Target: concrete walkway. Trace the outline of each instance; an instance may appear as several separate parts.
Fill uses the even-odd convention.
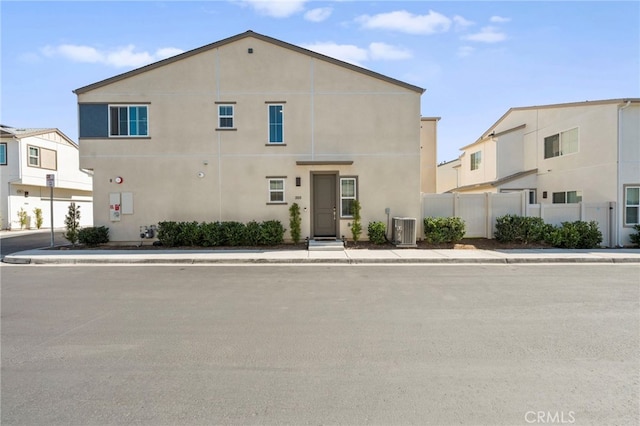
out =
[[[544,249],[510,250],[487,250],[465,249],[430,250],[422,249],[393,249],[385,250],[349,249],[342,251],[272,250],[123,250],[54,250],[40,249],[20,252],[5,256],[3,262],[14,264],[252,264],[309,264],[326,263],[349,264],[391,264],[398,263],[467,264],[563,263],[640,263],[640,249],[602,249],[580,250]]]

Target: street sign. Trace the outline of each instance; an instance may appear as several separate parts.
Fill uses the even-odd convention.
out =
[[[46,186],[51,188],[55,187],[55,175],[53,174],[47,174],[46,177]]]

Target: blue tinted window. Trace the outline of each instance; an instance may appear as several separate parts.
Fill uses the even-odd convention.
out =
[[[0,165],[6,165],[7,163],[7,144],[5,143],[1,143],[0,146]]]
[[[283,105],[269,105],[269,143],[283,143]]]

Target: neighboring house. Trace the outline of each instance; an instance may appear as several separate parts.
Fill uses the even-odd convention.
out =
[[[92,201],[92,180],[90,174],[79,169],[79,156],[78,145],[57,129],[15,128],[3,125],[0,128],[1,213],[2,229],[20,229],[21,225],[18,214],[21,209],[27,214],[27,228],[36,228],[36,217],[34,211],[37,207],[42,210],[43,218],[42,227],[51,228],[51,189],[47,185],[47,175],[53,175],[53,213],[54,227],[63,227],[69,204],[73,202],[80,206],[81,226],[90,226],[93,220]]]
[[[435,154],[435,139],[420,141],[420,99],[424,89],[269,37],[249,31],[179,55],[75,90],[79,107],[80,166],[94,172],[94,223],[110,227],[110,237],[113,242],[140,241],[140,230],[163,221],[247,221],[279,220],[289,229],[289,208],[296,202],[302,210],[302,237],[350,237],[353,200],[360,200],[364,240],[368,221],[387,221],[387,215],[420,218],[421,168],[422,157]],[[435,120],[425,120],[425,137],[435,137]]]
[[[437,167],[436,190],[437,194],[448,192],[458,187],[459,185],[459,170],[461,162],[460,158],[440,163]]]
[[[463,147],[458,170],[458,186],[449,192],[467,193],[529,191],[528,203],[543,205],[580,203],[612,203],[613,239],[616,245],[628,245],[633,225],[640,223],[640,98],[580,102],[529,107],[511,108],[474,143]]]

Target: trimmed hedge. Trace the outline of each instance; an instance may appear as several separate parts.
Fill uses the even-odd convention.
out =
[[[527,217],[511,215],[507,215],[496,218],[496,231],[494,235],[499,242],[518,242],[529,243],[544,242],[557,248],[580,249],[598,248],[602,240],[602,234],[598,228],[598,224],[594,221],[588,222],[583,221],[563,222],[560,227],[544,223],[543,219],[535,217]]]
[[[78,241],[82,244],[89,246],[96,246],[101,244],[105,244],[109,242],[109,228],[102,226],[98,227],[91,227],[83,228],[78,231]]]
[[[631,234],[630,237],[630,241],[636,246],[640,246],[640,224],[637,224],[633,226],[633,228],[636,232]]]
[[[545,224],[543,219],[538,217],[529,217],[513,215],[507,215],[496,218],[496,232],[493,234],[497,241],[504,242],[521,242],[526,244],[531,243],[544,241],[547,236],[552,231],[553,226],[549,224]]]
[[[215,222],[183,222],[165,221],[158,224],[157,238],[161,245],[170,247],[189,246],[215,247],[219,246],[268,245],[283,244],[285,229],[279,221],[272,220],[259,223],[254,220],[246,224],[237,221]]]
[[[428,217],[424,219],[424,230],[425,240],[429,243],[437,244],[442,243],[454,243],[462,239],[465,234],[465,221],[458,217]]]

